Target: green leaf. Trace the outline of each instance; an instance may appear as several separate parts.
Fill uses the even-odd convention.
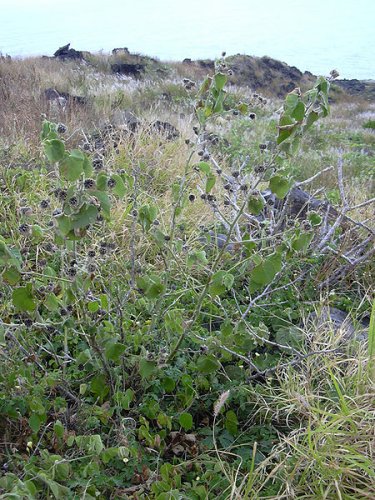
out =
[[[94,191],[93,190],[92,195],[96,197],[100,204],[100,206],[102,210],[102,215],[108,220],[110,219],[110,215],[111,203],[109,196],[104,192],[102,191]]]
[[[108,188],[108,176],[104,173],[102,172],[98,174],[96,181],[96,185],[98,190],[101,191],[106,191]]]
[[[147,379],[149,379],[157,370],[157,366],[155,362],[142,358],[139,363],[139,372],[142,378]]]
[[[279,132],[278,135],[277,140],[277,144],[281,144],[284,141],[289,138],[295,129],[296,125],[297,125],[294,119],[293,119],[288,115],[283,114],[280,119],[278,127]]]
[[[214,77],[214,85],[216,89],[217,90],[219,91],[223,89],[227,81],[227,77],[225,74],[221,73],[216,73]]]
[[[13,286],[18,283],[21,279],[21,274],[17,268],[13,266],[4,271],[2,275],[3,280],[9,284]]]
[[[179,423],[182,428],[186,431],[189,431],[193,426],[193,419],[191,414],[186,412],[183,412],[179,417]]]
[[[42,126],[41,139],[43,141],[47,139],[55,139],[58,137],[56,124],[50,122],[46,120],[45,119]]]
[[[269,186],[271,190],[279,199],[283,199],[286,196],[290,189],[291,185],[291,180],[287,178],[280,175],[274,175],[270,180]]]
[[[315,121],[316,122],[319,118],[319,114],[315,111],[310,111],[307,117],[306,122],[304,128],[305,131],[309,129]]]
[[[201,86],[199,90],[198,95],[201,95],[207,92],[209,89],[211,85],[212,81],[212,77],[208,76],[209,77],[206,77]]]
[[[255,215],[259,215],[263,209],[265,205],[265,204],[264,200],[262,196],[250,195],[248,201],[248,209],[251,214]]]
[[[19,271],[21,271],[21,265],[22,260],[18,250],[12,249],[9,248],[4,241],[3,241],[0,236],[0,265],[2,266],[11,265],[15,266],[18,270]]]
[[[73,229],[84,228],[89,225],[95,222],[97,217],[98,212],[98,208],[94,205],[90,205],[84,204],[81,208],[79,212],[71,218],[71,225]]]
[[[150,229],[152,222],[156,219],[157,213],[157,208],[151,205],[144,205],[140,207],[138,215],[139,221],[144,231],[148,231]]]
[[[64,427],[60,420],[57,420],[54,424],[54,432],[57,437],[61,439],[64,435]]]
[[[42,421],[40,417],[37,413],[33,413],[29,418],[28,422],[31,429],[34,433],[37,433],[39,430],[41,426]]]
[[[123,344],[119,343],[108,343],[105,348],[105,357],[109,360],[113,361],[117,364],[120,360],[121,355],[125,352],[126,348],[127,347]]]
[[[286,114],[289,115],[293,112],[300,101],[300,97],[298,95],[295,91],[291,91],[293,92],[288,93],[285,99],[284,108]]]
[[[92,379],[90,386],[91,392],[102,399],[106,398],[105,397],[109,392],[109,387],[106,380],[105,376],[102,374],[98,375]]]
[[[55,474],[55,478],[59,481],[66,481],[68,478],[71,472],[71,468],[69,463],[68,462],[65,462],[61,463],[55,463],[54,466]],[[54,456],[59,458],[56,459],[59,460],[62,458],[58,455]]]
[[[208,261],[206,256],[206,252],[204,250],[200,251],[196,251],[189,254],[187,258],[187,266],[190,268],[194,266],[202,266],[206,265]]]
[[[69,155],[65,157],[63,161],[61,162],[59,167],[60,173],[63,177],[69,181],[77,181],[83,172],[85,156],[80,150],[75,149],[71,151]]]
[[[220,91],[219,96],[216,98],[215,103],[213,110],[214,113],[220,113],[224,110],[223,103],[226,96],[226,95],[225,91]]]
[[[211,283],[209,287],[209,291],[211,295],[220,295],[224,294],[227,290],[227,285],[230,285],[230,289],[233,284],[234,277],[230,274],[223,270],[217,272],[212,276]],[[229,276],[226,275],[229,274]]]
[[[212,277],[212,281],[210,287],[210,293],[213,294],[219,295],[232,288],[234,281],[234,276],[230,273],[222,270],[215,273]]]
[[[272,281],[277,273],[281,270],[282,261],[281,260],[281,253],[274,253],[254,268],[251,273],[251,281],[256,284],[262,286],[266,285]]]
[[[183,331],[183,315],[181,310],[177,309],[172,309],[168,311],[167,311],[164,317],[164,320],[167,331],[171,333],[177,334],[181,334]]]
[[[42,228],[38,225],[37,224],[33,224],[31,229],[32,233],[33,241],[35,243],[40,243],[44,237],[44,233]]]
[[[103,451],[100,456],[101,459],[104,464],[108,464],[112,459],[118,456],[118,447],[110,447],[112,448],[108,448]]]
[[[207,177],[205,190],[207,195],[213,188],[214,187],[216,182],[216,178],[214,174],[210,173]]]
[[[148,298],[153,299],[157,298],[161,294],[165,291],[165,287],[159,275],[153,274],[149,276],[139,277],[137,280],[137,285],[144,293]]]
[[[65,147],[63,142],[57,139],[53,139],[49,140],[44,141],[44,147],[45,153],[48,159],[51,163],[54,163],[59,161],[63,159],[65,155]]]
[[[72,223],[70,217],[69,217],[65,215],[61,215],[56,218],[58,226],[59,229],[64,236],[67,236],[72,229]]]
[[[222,282],[226,289],[229,290],[233,287],[234,281],[234,276],[230,273],[225,273],[225,274],[222,279]]]
[[[209,163],[205,162],[201,161],[203,162],[199,162],[196,166],[201,171],[207,175],[209,175],[211,172],[211,168]],[[179,185],[178,186],[179,188]]]
[[[226,412],[225,421],[225,427],[228,432],[234,436],[238,434],[238,420],[236,415],[234,411],[230,410]]]
[[[85,451],[89,453],[94,453],[98,456],[105,448],[100,435],[96,435],[88,435],[76,436],[75,440],[78,446]]]
[[[93,168],[91,160],[85,155],[84,156],[83,167],[83,171],[86,178],[88,178],[92,176],[93,172]]]
[[[295,326],[289,327],[282,327],[277,330],[275,337],[276,342],[281,345],[292,347],[296,349],[300,349],[303,345],[305,340],[305,336],[303,330]],[[281,349],[284,350],[288,353],[288,349]]]
[[[300,100],[291,114],[292,118],[293,118],[299,122],[303,120],[305,115],[305,106],[303,102],[301,101]]]
[[[236,107],[237,110],[243,115],[247,115],[249,111],[249,105],[245,103],[239,103]]]
[[[61,500],[66,498],[70,498],[72,492],[66,487],[51,479],[50,478],[46,473],[41,471],[36,474],[36,478],[37,478],[44,482],[48,487],[50,489],[56,500]]]
[[[29,284],[24,287],[20,287],[13,290],[12,296],[12,300],[14,305],[18,310],[25,311],[33,311],[36,307],[36,303],[35,303],[31,284]]]
[[[220,364],[217,360],[217,359],[212,356],[206,355],[208,356],[200,356],[197,361],[196,365],[198,370],[202,373],[207,374],[213,373],[219,369],[221,365]]]
[[[122,198],[124,197],[127,191],[126,185],[125,184],[121,176],[117,174],[115,174],[110,177],[115,181],[116,184],[112,190],[112,191],[117,197]]]
[[[89,301],[87,305],[88,311],[92,313],[96,313],[99,309],[100,307],[100,303],[97,301]]]
[[[292,246],[293,250],[297,251],[306,252],[313,238],[314,234],[313,232],[307,232],[300,235],[292,240]]]
[[[46,297],[44,301],[44,304],[48,310],[52,312],[58,310],[60,306],[60,304],[55,294],[51,292]]]
[[[312,226],[319,226],[322,222],[322,217],[316,212],[310,212],[308,216],[308,218]]]
[[[115,397],[115,400],[120,407],[125,410],[129,410],[131,402],[134,400],[134,392],[132,389],[128,388],[125,392],[117,392],[114,397]]]
[[[169,377],[165,377],[161,382],[162,386],[167,393],[172,393],[174,390],[176,386],[176,384],[173,378]]]

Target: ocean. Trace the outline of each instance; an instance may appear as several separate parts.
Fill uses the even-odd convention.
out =
[[[128,47],[131,52],[137,52],[167,60],[181,60],[185,58],[216,58],[224,50],[229,54],[267,55],[316,74],[328,74],[331,69],[338,69],[341,78],[375,79],[375,0],[188,0],[184,1],[176,0],[69,0],[54,3],[49,0],[0,0],[0,53],[13,56],[52,55],[57,48],[70,42],[72,47],[78,50],[101,51],[108,52],[115,47]]]

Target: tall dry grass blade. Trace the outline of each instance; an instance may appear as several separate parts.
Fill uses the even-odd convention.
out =
[[[369,365],[368,363],[370,377],[373,379],[375,378],[375,301],[374,299],[370,321],[368,336],[368,345]]]

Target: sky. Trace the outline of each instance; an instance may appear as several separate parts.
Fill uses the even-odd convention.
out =
[[[197,58],[216,57],[225,49],[228,54],[243,53],[260,56],[267,55],[315,73],[326,73],[336,67],[345,78],[375,78],[375,0],[136,0],[65,0],[59,3],[48,0],[0,0],[0,51],[14,56],[39,55],[52,55],[57,48],[69,42],[78,50],[103,51],[108,52],[113,48],[127,46],[132,51],[171,60],[180,60],[186,57]]]

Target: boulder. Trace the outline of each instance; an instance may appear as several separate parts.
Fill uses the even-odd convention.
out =
[[[112,55],[130,55],[129,49],[126,47],[122,47],[124,48],[114,48],[112,51]]]
[[[65,106],[66,104],[81,105],[86,105],[87,101],[86,97],[74,95],[70,94],[66,92],[60,92],[53,88],[48,88],[44,90],[44,98],[48,101],[57,101],[60,105]]]
[[[54,57],[63,60],[72,60],[83,59],[83,53],[72,48],[70,48],[70,43],[68,43],[68,44],[64,46],[59,48],[54,54]]]
[[[113,63],[115,64],[111,64],[111,70],[113,73],[120,74],[133,77],[136,78],[140,78],[145,69],[145,65],[137,63],[133,64],[125,63]]]
[[[306,326],[310,326],[313,325],[314,329],[320,329],[324,328],[333,330],[338,335],[341,337],[343,341],[348,341],[354,339],[361,341],[367,340],[368,334],[368,323],[366,320],[362,320],[354,322],[348,313],[339,309],[334,307],[324,306],[321,310],[310,314],[307,318],[306,322]]]
[[[329,212],[328,216],[330,221],[338,217],[338,211],[327,202],[317,199],[307,192],[298,187],[293,187],[287,197],[282,200],[278,199],[270,190],[262,191],[262,196],[269,205],[272,206],[275,213],[275,216],[284,209],[285,203],[287,203],[286,211],[286,215],[293,219],[297,218],[302,220],[306,219],[307,213],[310,211],[315,211],[320,212],[323,216],[329,208]]]
[[[127,110],[116,110],[113,114],[111,119],[111,123],[116,127],[134,132],[137,130],[140,125],[140,121],[131,111]]]
[[[167,139],[170,140],[178,138],[180,136],[180,132],[171,124],[169,122],[159,121],[161,120],[157,120],[151,124],[151,128],[160,133],[165,134]]]

